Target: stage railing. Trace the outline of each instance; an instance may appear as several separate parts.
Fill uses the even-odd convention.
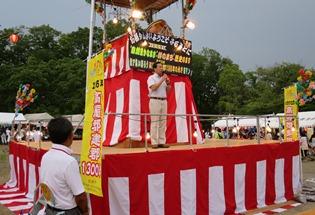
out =
[[[113,115],[116,117],[126,117],[130,120],[135,120],[144,123],[144,133],[142,141],[144,142],[144,146],[146,150],[149,148],[148,144],[148,140],[150,137],[150,116],[164,116],[165,120],[169,117],[182,118],[186,120],[189,134],[187,143],[193,146],[193,138],[198,138],[198,133],[195,129],[196,125],[200,122],[203,128],[200,128],[200,132],[204,140],[211,139],[220,139],[224,140],[224,146],[230,146],[231,139],[248,139],[255,140],[255,143],[260,144],[262,140],[276,140],[282,143],[284,135],[284,122],[293,121],[298,118],[297,116],[271,115],[258,115],[254,116],[250,115],[223,115],[201,114],[159,114],[141,113],[137,114],[127,113],[105,113],[105,117]],[[299,129],[298,123],[292,123],[292,129]],[[26,136],[27,145],[29,145],[29,138]],[[39,144],[39,148],[41,147],[42,141],[40,138]],[[27,125],[27,132],[29,132],[30,125]],[[80,123],[83,122],[83,118]],[[246,132],[244,133],[244,127]]]
[[[201,131],[203,139],[214,138],[225,139],[225,146],[230,146],[230,139],[244,139],[244,133],[241,134],[242,128],[251,129],[251,134],[248,138],[256,140],[257,144],[260,144],[262,139],[267,140],[277,140],[282,144],[284,137],[284,124],[288,119],[292,121],[292,131],[299,129],[298,122],[298,116],[270,115],[222,115],[200,114],[158,114],[142,113],[138,114],[126,113],[110,113],[105,113],[105,117],[112,115],[116,117],[127,117],[130,119],[144,122],[144,145],[147,150],[148,148],[149,131],[148,126],[151,123],[150,116],[154,116],[167,117],[177,117],[188,119],[189,144],[193,145],[193,137],[196,137],[196,129],[194,132],[192,124],[200,122],[204,127]],[[296,118],[297,121],[296,125],[296,129],[293,122]]]

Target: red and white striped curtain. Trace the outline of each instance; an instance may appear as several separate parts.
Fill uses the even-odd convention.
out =
[[[196,131],[198,135],[197,137],[191,136],[194,142],[202,143],[202,137],[201,126],[196,116],[190,117],[184,115],[189,114],[196,114],[197,112],[193,97],[190,79],[186,76],[170,76],[172,88],[167,99],[168,103],[167,110],[168,114],[179,114],[183,116],[172,116],[167,117],[166,143],[186,143],[190,141],[190,136]],[[149,113],[149,102],[147,82],[147,78],[152,73],[129,70],[122,75],[109,79],[105,80],[105,113],[123,113],[132,114]],[[128,137],[134,140],[143,140],[145,131],[144,126],[145,121],[144,116],[136,115],[119,115],[117,116],[109,114],[104,116],[104,130],[105,140],[104,145],[113,145],[124,140]],[[147,128],[150,129],[150,116],[147,119]],[[190,124],[193,128],[189,128]]]
[[[149,113],[149,101],[147,83],[147,79],[152,72],[149,72],[130,69],[128,59],[128,36],[125,35],[112,42],[114,53],[109,59],[105,61],[105,106],[104,129],[103,133],[105,138],[104,145],[114,145],[128,138],[135,140],[143,140],[145,134],[144,123],[145,119],[139,115],[125,115],[121,116],[109,115],[105,113],[123,113],[132,114]],[[192,92],[191,82],[188,76],[170,75],[172,89],[167,98],[168,103],[167,114],[179,114],[183,115],[190,114],[198,114]],[[197,131],[197,137],[192,137],[193,142],[202,143],[203,139],[201,128],[198,117],[194,116],[190,118],[186,116],[168,116],[167,120],[166,143],[187,143],[190,139],[190,135]],[[147,128],[150,128],[149,117],[147,120]],[[191,128],[189,127],[191,123]]]
[[[220,215],[227,214],[239,214],[249,210],[292,200],[301,188],[299,146],[299,142],[288,142],[280,144],[267,144],[221,148],[205,148],[197,150],[185,150],[127,154],[105,156],[102,167],[103,177],[102,183],[104,197],[91,196],[93,214],[117,214],[121,215],[142,214],[158,215],[179,214],[195,215],[200,214]]]
[[[39,182],[39,173],[41,157],[46,152],[42,150],[36,150],[23,145],[11,142],[10,147],[9,161],[11,170],[10,173],[10,180],[5,184],[0,186],[0,203],[16,214],[28,214],[33,205],[34,192]]]

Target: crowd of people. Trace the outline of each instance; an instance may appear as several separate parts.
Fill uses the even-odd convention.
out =
[[[10,130],[11,128],[7,126],[4,126],[0,127],[0,144],[8,144],[10,140]]]
[[[233,139],[257,139],[257,131],[256,127],[233,127],[228,129],[215,127],[216,128],[205,130],[204,135],[206,139],[228,139],[226,138]],[[315,155],[315,128],[300,128],[299,133],[299,139],[301,151],[302,158],[303,158]],[[284,139],[283,133],[277,128],[274,129],[261,127],[260,130],[260,138],[267,140],[275,140]]]
[[[48,139],[48,135],[47,130],[44,126],[40,127],[33,125],[25,125],[19,124],[14,126],[14,129],[11,129],[11,126],[4,126],[0,127],[0,143],[3,144],[7,144],[9,143],[11,139],[13,139],[17,141],[33,141],[38,143],[44,139]]]
[[[204,134],[205,134],[205,138],[210,139],[212,138],[217,139],[228,139],[226,138],[233,139],[256,139],[257,137],[257,128],[255,127],[230,127],[229,129],[216,127],[211,130],[212,129],[207,129]],[[260,127],[260,138],[263,138],[269,140],[278,140],[282,137],[283,139],[283,133],[279,132],[278,128],[273,129],[269,128],[269,127],[265,129],[263,126],[261,129]]]
[[[18,124],[20,125],[15,126],[12,137],[16,140],[19,141],[33,141],[38,143],[39,142],[45,137],[47,133],[47,129],[44,127],[43,126],[41,127],[33,125],[24,125]]]
[[[301,128],[300,131],[300,142],[301,154],[303,159],[311,155],[315,155],[315,128],[309,128],[311,129],[305,128]]]

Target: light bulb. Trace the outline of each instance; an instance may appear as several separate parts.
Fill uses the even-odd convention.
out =
[[[143,12],[139,10],[133,10],[132,13],[131,17],[132,16],[134,18],[139,19],[143,17]]]
[[[141,46],[145,47],[146,45],[147,47],[148,43],[145,39],[141,44]]]
[[[146,137],[147,140],[150,139],[150,134],[151,133],[147,132]]]
[[[179,51],[181,51],[183,47],[181,43],[179,46],[177,46],[176,50]]]
[[[197,131],[194,131],[193,135],[195,138],[199,136],[198,135]]]
[[[186,23],[186,27],[192,30],[195,28],[195,24],[191,21],[189,19]]]
[[[235,126],[232,130],[233,133],[237,133],[237,128]]]
[[[130,34],[132,31],[131,27],[128,27],[127,30]]]
[[[112,20],[113,24],[117,24],[118,23],[118,19],[116,17]]]

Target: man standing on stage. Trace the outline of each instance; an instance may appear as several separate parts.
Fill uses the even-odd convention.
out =
[[[164,143],[166,143],[165,131],[166,133],[166,120],[167,118],[165,114],[167,114],[167,94],[170,90],[170,80],[167,75],[163,73],[162,69],[163,67],[160,61],[153,64],[154,74],[150,76],[147,81],[148,86],[149,90],[149,100],[150,98],[149,104],[150,114],[160,114],[158,115],[151,115],[151,126],[150,131],[152,148],[159,148],[157,147],[165,148],[170,147]]]

